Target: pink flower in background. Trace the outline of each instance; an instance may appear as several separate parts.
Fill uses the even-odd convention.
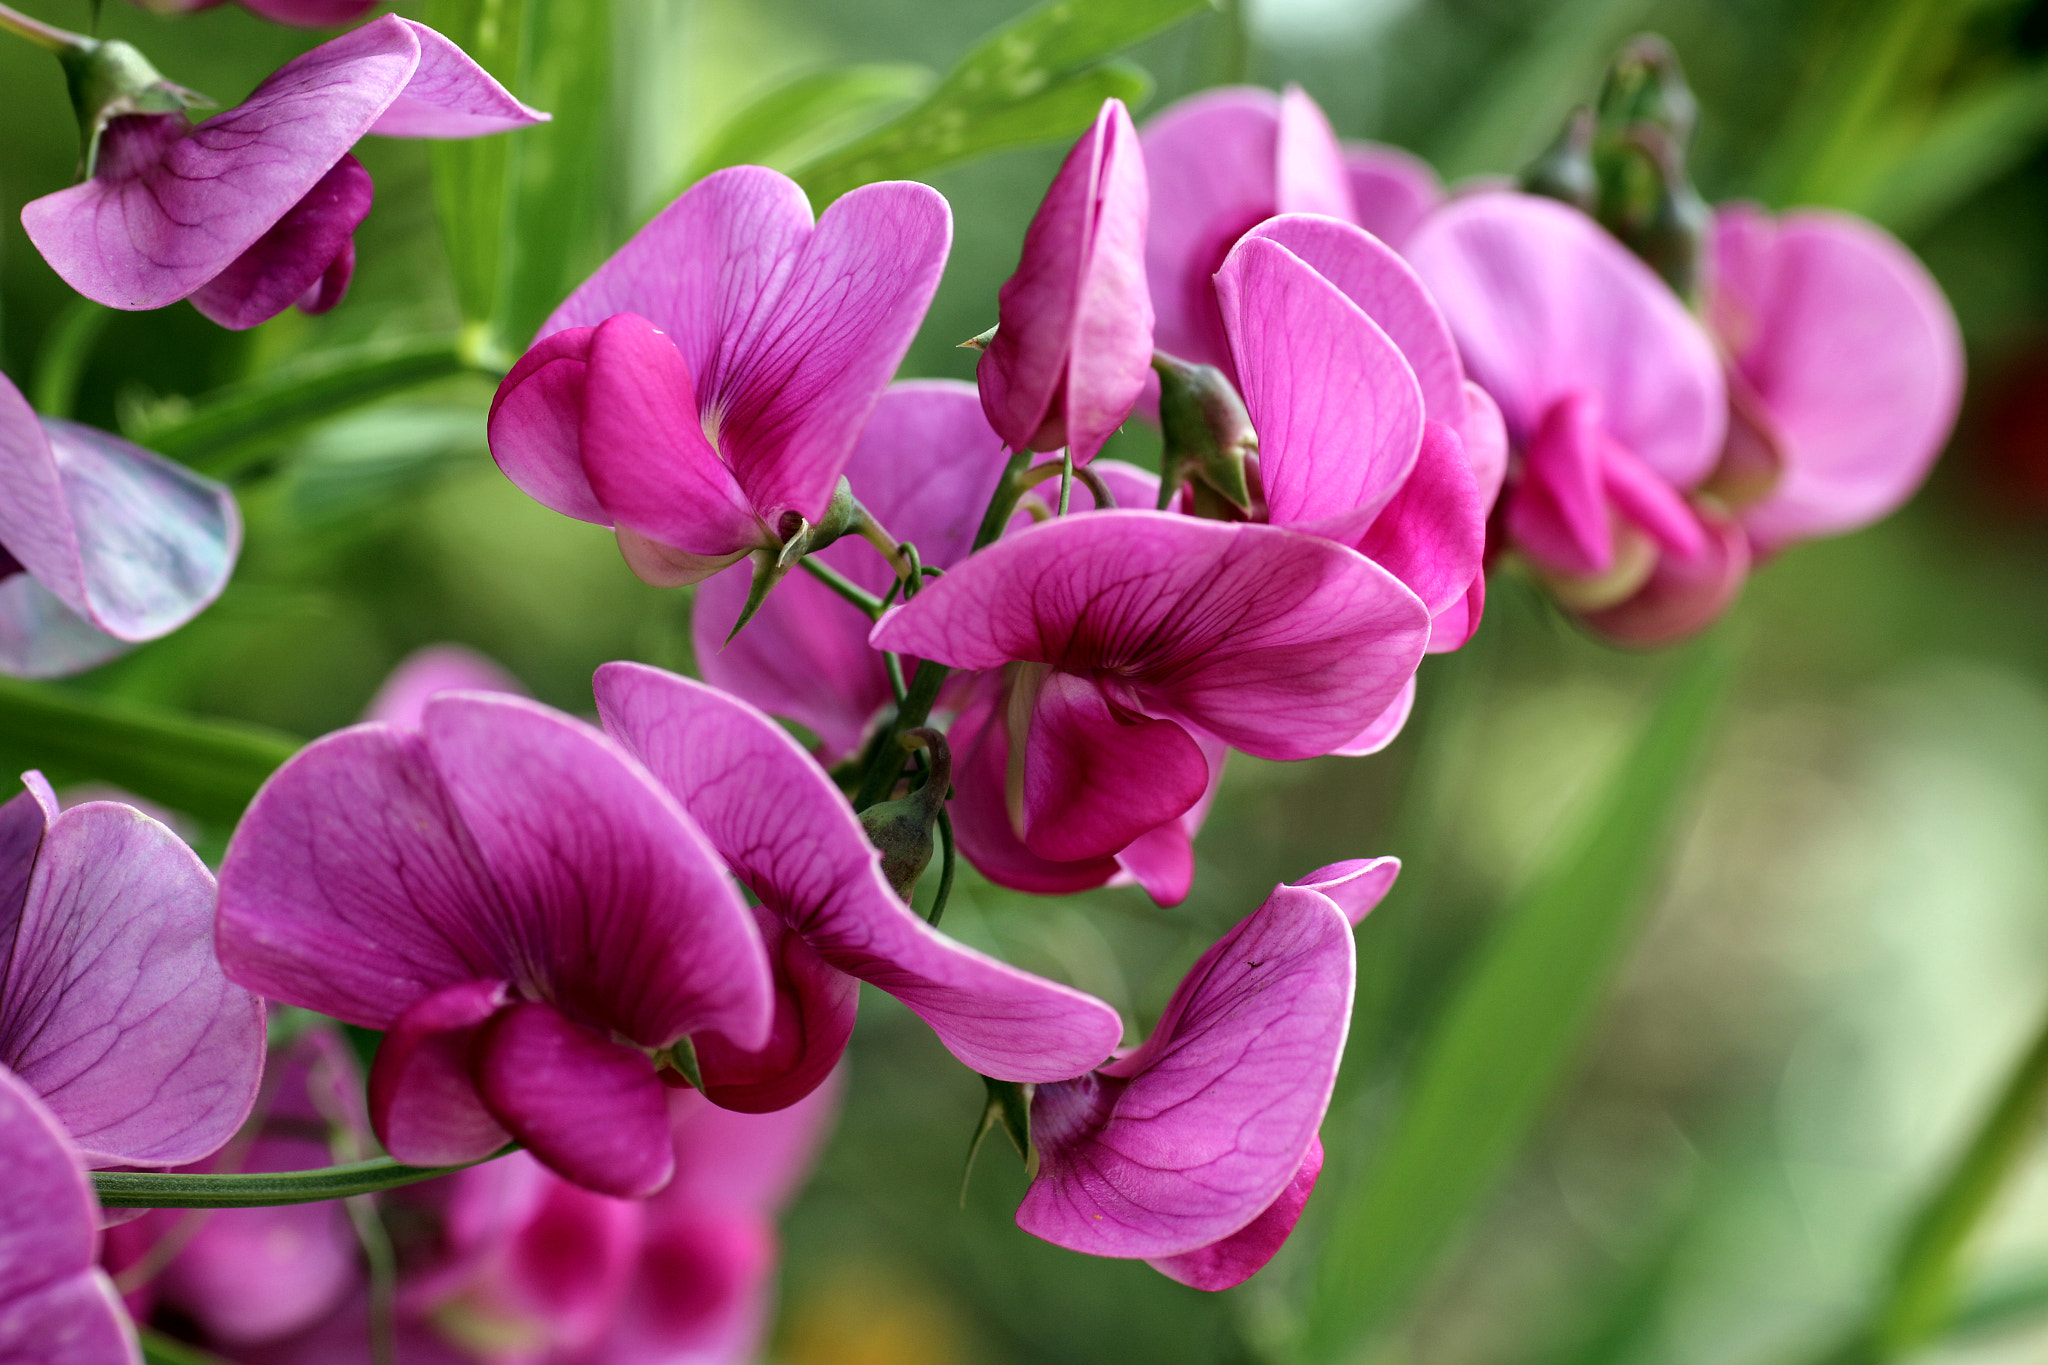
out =
[[[1149,121],[1141,138],[1155,211],[1147,244],[1147,266],[1157,317],[1157,346],[1175,356],[1230,371],[1231,360],[1210,281],[1233,246],[1247,231],[1276,214],[1314,213],[1357,224],[1397,249],[1443,194],[1433,172],[1409,153],[1375,144],[1339,144],[1319,106],[1296,86],[1278,95],[1253,87],[1223,87],[1179,101]]]
[[[163,1167],[194,1162],[218,1149],[240,1126],[255,1099],[262,1063],[264,1020],[261,1002],[225,978],[213,954],[214,878],[191,850],[164,826],[126,805],[95,800],[58,813],[57,801],[39,772],[23,778],[26,789],[0,807],[0,1065],[34,1090],[62,1124],[85,1161],[94,1166]]]
[[[1152,511],[1118,510],[1060,519],[1007,536],[885,615],[870,636],[875,646],[965,669],[999,670],[953,726],[960,838],[997,840],[1003,827],[1036,858],[1059,864],[1112,858],[1155,830],[1174,825],[1206,798],[1224,744],[1275,760],[1304,758],[1341,748],[1391,705],[1412,676],[1428,639],[1428,615],[1421,602],[1392,575],[1339,544],[1275,527],[1212,522]],[[1166,883],[1191,869],[1159,870],[1151,877]]]
[[[926,1022],[961,1062],[996,1079],[1030,1082],[1064,1079],[1107,1055],[1122,1034],[1116,1011],[1094,998],[993,960],[940,934],[903,903],[881,872],[880,857],[830,777],[779,727],[752,707],[701,683],[640,664],[613,663],[599,669],[594,685],[605,727],[663,781],[762,904],[758,916],[776,968],[779,1006],[775,1033],[767,1049],[749,1052],[708,1042],[697,1050],[710,1097],[723,1106],[754,1111],[784,1107],[817,1085],[836,1063],[852,1029],[860,979],[895,996]]]
[[[1485,523],[1505,469],[1506,438],[1493,401],[1466,378],[1445,320],[1407,262],[1364,231],[1331,218],[1296,214],[1271,218],[1240,239],[1216,276],[1214,286],[1239,383],[1258,438],[1256,516],[1349,544],[1388,569],[1421,597],[1433,616],[1432,651],[1456,649],[1475,631],[1483,607]],[[1352,747],[1366,749],[1392,738],[1380,725]]]
[[[1556,201],[1511,193],[1481,193],[1451,203],[1419,227],[1406,252],[1449,321],[1470,371],[1498,403],[1519,460],[1503,496],[1507,540],[1545,575],[1562,602],[1605,634],[1634,643],[1656,643],[1690,633],[1715,617],[1739,589],[1748,565],[1748,542],[1732,519],[1690,497],[1716,468],[1727,429],[1727,392],[1713,343],[1664,283],[1587,216]]]
[[[1963,350],[1952,310],[1923,265],[1891,236],[1864,220],[1820,210],[1799,210],[1775,219],[1755,206],[1724,205],[1715,212],[1705,314],[1727,358],[1732,414],[1728,457],[1717,483],[1728,480],[1745,530],[1759,551],[1860,528],[1890,513],[1918,488],[1954,426],[1963,386]]]
[[[1329,1101],[1348,1029],[1355,970],[1351,928],[1385,893],[1399,865],[1381,858],[1323,868],[1300,884],[1277,887],[1264,905],[1213,945],[1189,970],[1145,1044],[1077,1079],[1037,1087],[1031,1106],[1031,1131],[1041,1165],[1016,1215],[1020,1228],[1057,1245],[1093,1255],[1144,1259],[1166,1275],[1197,1288],[1217,1291],[1242,1282],[1263,1267],[1291,1233],[1320,1173],[1322,1150],[1317,1131]]]
[[[861,429],[910,343],[938,282],[950,244],[950,211],[935,190],[906,181],[866,185],[838,199],[817,221],[796,182],[760,166],[720,170],[690,189],[642,229],[564,303],[499,388],[489,421],[492,453],[508,477],[532,498],[565,515],[616,529],[625,559],[642,578],[659,586],[694,582],[758,549],[774,549],[824,516]]]
[[[1077,464],[1091,458],[1131,413],[1150,376],[1153,319],[1144,261],[1148,205],[1145,169],[1135,129],[1122,102],[1111,98],[1065,160],[1026,232],[1020,265],[1000,291],[999,327],[978,364],[978,384],[990,424],[1010,448],[1052,451],[1068,445]]]
[[[351,24],[376,7],[378,0],[237,0],[250,12],[276,23],[303,28],[333,28]],[[216,7],[225,0],[134,0],[144,8],[166,14],[184,14]]]
[[[241,520],[227,488],[107,433],[64,420],[38,416],[11,382],[0,375],[0,673],[35,678],[62,676],[88,669],[122,652],[132,642],[157,638],[185,624],[223,591],[241,545]]]
[[[444,691],[482,691],[524,696],[528,692],[517,679],[485,655],[460,645],[435,643],[416,650],[396,664],[366,708],[362,719],[411,728],[419,727],[428,700]]]
[[[107,1231],[106,1266],[128,1287],[127,1303],[139,1321],[163,1311],[197,1329],[201,1343],[220,1350],[272,1342],[304,1331],[339,1309],[361,1285],[360,1244],[346,1207],[338,1201],[242,1209],[151,1211]],[[188,1171],[288,1172],[325,1167],[349,1157],[337,1150],[337,1135],[356,1147],[367,1143],[367,1117],[361,1114],[361,1076],[344,1040],[330,1027],[314,1027],[273,1055],[259,1110],[239,1140]]]
[[[208,318],[233,330],[253,327],[296,303],[307,312],[323,312],[340,302],[354,269],[353,231],[371,208],[371,177],[348,151],[364,135],[436,138],[470,138],[530,125],[549,117],[524,106],[446,38],[416,22],[388,14],[286,63],[240,105],[193,127],[182,113],[129,115],[113,119],[103,134],[93,175],[85,183],[33,200],[21,211],[25,231],[52,268],[78,292],[110,308],[150,310],[187,298]]]
[[[662,1187],[671,1175],[663,1086],[650,1055],[706,1030],[750,1050],[768,1041],[774,997],[758,928],[703,834],[643,767],[595,728],[522,698],[451,692],[428,701],[418,730],[371,722],[325,737],[298,753],[258,792],[224,859],[217,936],[226,970],[262,994],[386,1032],[369,1082],[373,1126],[391,1154],[417,1165],[481,1159],[515,1137],[562,1175],[597,1191],[635,1197]]]
[[[70,1145],[63,1123],[38,1099],[35,1089],[0,1065],[0,1165],[7,1173],[7,1197],[0,1200],[0,1360],[45,1365],[139,1365],[141,1358],[134,1331],[109,1280],[97,1267],[100,1211],[79,1155]]]

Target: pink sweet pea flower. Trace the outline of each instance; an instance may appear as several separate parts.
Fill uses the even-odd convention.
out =
[[[518,101],[446,38],[414,21],[387,14],[286,63],[240,105],[193,127],[182,113],[121,116],[106,126],[90,180],[26,204],[21,219],[31,240],[56,272],[80,294],[116,309],[151,310],[185,299],[218,324],[238,331],[265,321],[294,303],[314,314],[334,307],[346,291],[354,266],[353,232],[371,207],[372,181],[349,149],[364,135],[466,139],[547,120]]]
[[[524,696],[528,691],[518,680],[485,655],[460,645],[438,644],[423,647],[404,657],[382,683],[363,714],[363,719],[412,728],[419,727],[428,701],[437,694],[448,691],[482,691]]]
[[[219,595],[228,579],[240,546],[242,522],[228,489],[116,437],[72,422],[38,416],[13,384],[0,375],[0,673],[35,678],[62,676],[88,669],[120,653],[132,642],[157,638],[186,623]]]
[[[1963,352],[1953,312],[1922,264],[1896,240],[1866,221],[1827,211],[1799,210],[1775,219],[1755,206],[1734,203],[1715,210],[1705,314],[1726,354],[1733,411],[1730,443],[1745,438],[1764,448],[1766,468],[1723,472],[1761,474],[1767,493],[1739,512],[1743,527],[1759,551],[1859,528],[1893,511],[1921,484],[1953,427],[1963,388]]]
[[[237,0],[243,7],[261,17],[283,25],[305,28],[334,28],[352,24],[377,5],[378,0]],[[162,14],[183,14],[216,7],[225,0],[134,0],[143,7]]]
[[[895,996],[930,1025],[950,1051],[972,1069],[998,1079],[1026,1082],[1063,1079],[1107,1056],[1122,1033],[1116,1012],[1096,999],[996,961],[945,937],[905,905],[882,874],[879,855],[829,776],[778,725],[748,705],[701,683],[640,664],[612,663],[599,669],[594,686],[605,727],[662,780],[760,902],[759,916],[778,982],[778,1021],[769,1048],[748,1053],[708,1043],[697,1051],[710,1098],[723,1106],[755,1112],[783,1107],[815,1087],[836,1063],[852,1029],[860,979]]]
[[[33,1089],[63,1125],[85,1160],[93,1166],[165,1167],[193,1162],[217,1150],[238,1129],[254,1101],[261,1071],[264,1025],[262,1003],[226,978],[215,958],[211,929],[215,880],[193,852],[164,826],[128,806],[106,801],[87,802],[62,812],[41,774],[24,775],[26,790],[0,806],[0,1064]]]
[[[1279,95],[1252,86],[1212,89],[1178,102],[1148,121],[1141,140],[1155,208],[1145,255],[1157,315],[1157,346],[1175,356],[1230,371],[1231,359],[1210,281],[1235,243],[1249,230],[1274,215],[1309,212],[1358,224],[1396,249],[1443,193],[1433,173],[1411,154],[1373,144],[1339,144],[1319,106],[1296,86]]]
[[[1355,552],[1318,537],[1258,524],[1226,524],[1153,511],[1117,510],[1052,521],[1008,536],[886,614],[870,636],[876,646],[966,669],[1003,670],[1000,693],[975,722],[964,714],[955,729],[956,777],[963,817],[970,805],[1003,809],[1013,834],[1035,857],[1057,863],[1109,858],[1189,813],[1209,792],[1216,753],[1226,744],[1265,758],[1294,759],[1332,752],[1347,743],[1392,704],[1415,671],[1428,637],[1428,610],[1396,577]]]
[[[1690,496],[1716,467],[1727,428],[1727,392],[1713,343],[1662,281],[1585,215],[1556,201],[1513,193],[1480,193],[1455,201],[1423,223],[1407,252],[1448,319],[1469,370],[1498,403],[1520,463],[1503,496],[1506,537],[1595,629],[1619,639],[1649,644],[1690,632],[1717,614],[1738,590],[1748,568],[1747,542],[1731,519]]]
[[[950,242],[950,211],[935,190],[907,181],[866,185],[837,200],[817,221],[796,182],[763,167],[740,166],[715,173],[676,199],[569,297],[500,386],[489,420],[491,451],[508,477],[532,498],[565,515],[616,529],[623,556],[642,578],[661,587],[695,582],[756,550],[774,550],[824,517],[860,430],[911,341],[939,280]]]
[[[1144,255],[1149,197],[1137,135],[1123,102],[1111,98],[1065,160],[1027,230],[1020,265],[1000,291],[999,326],[978,366],[979,391],[991,425],[1011,449],[1055,450],[1067,445],[1076,464],[1090,459],[1131,413],[1150,377],[1153,313],[1146,282]]]
[[[144,1321],[161,1310],[198,1329],[203,1343],[225,1350],[271,1342],[302,1332],[340,1308],[357,1290],[362,1280],[359,1239],[343,1204],[333,1201],[246,1209],[156,1210],[107,1231],[106,1266],[125,1281],[135,1278],[126,1300],[137,1318]],[[367,1140],[367,1118],[360,1113],[361,1076],[345,1041],[331,1027],[314,1027],[274,1055],[262,1105],[241,1139],[188,1171],[291,1171],[327,1167],[340,1159],[332,1137],[339,1131]]]
[[[1143,1259],[1175,1280],[1206,1290],[1229,1289],[1261,1269],[1291,1234],[1323,1164],[1317,1130],[1330,1099],[1348,1028],[1356,966],[1351,928],[1389,887],[1399,864],[1383,859],[1339,864],[1275,889],[1264,905],[1213,945],[1189,970],[1145,1044],[1078,1079],[1036,1087],[1030,1124],[1041,1165],[1017,1213],[1020,1228],[1058,1246],[1099,1256]]]
[[[38,1097],[36,1089],[0,1065],[0,1165],[7,1173],[7,1197],[0,1200],[0,1360],[45,1365],[140,1365],[141,1357],[133,1328],[110,1282],[97,1266],[100,1212],[80,1157],[67,1138],[65,1126]]]
[[[449,692],[427,701],[418,730],[371,722],[330,735],[303,749],[263,786],[237,830],[223,864],[217,937],[226,970],[253,990],[385,1033],[369,1083],[374,1129],[392,1155],[419,1165],[478,1160],[515,1137],[564,1177],[601,1192],[638,1197],[661,1187],[671,1175],[663,1084],[650,1057],[706,1030],[748,1050],[768,1042],[774,998],[760,934],[715,853],[691,820],[638,762],[595,728],[522,698]]]
[[[1267,220],[1238,241],[1214,279],[1226,338],[1259,444],[1257,463],[1260,519],[1320,534],[1355,547],[1392,572],[1421,597],[1433,616],[1432,651],[1455,650],[1475,631],[1483,605],[1485,522],[1505,470],[1506,439],[1498,409],[1466,376],[1446,322],[1413,270],[1396,253],[1361,229],[1325,216],[1289,214]],[[1391,717],[1345,750],[1363,753],[1391,738],[1400,718]]]

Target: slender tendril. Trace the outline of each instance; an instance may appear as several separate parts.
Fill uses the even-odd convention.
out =
[[[928,922],[934,927],[938,926],[950,899],[956,872],[956,848],[953,828],[948,809],[942,804],[938,810],[937,823],[941,845],[941,874],[932,905],[928,913]]]
[[[24,15],[4,4],[0,4],[0,29],[14,34],[46,50],[60,54],[92,47],[94,42],[85,36],[70,32]]]

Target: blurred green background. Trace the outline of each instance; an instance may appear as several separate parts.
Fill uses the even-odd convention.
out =
[[[1133,1264],[1093,1261],[1036,1243],[1009,1223],[1023,1172],[992,1144],[960,1209],[961,1169],[981,1089],[900,1006],[868,993],[839,1134],[791,1218],[775,1358],[797,1365],[843,1362],[1179,1365],[1289,1358],[1311,1312],[1343,1323],[1306,1357],[1431,1365],[1790,1364],[1813,1358],[1876,1291],[1901,1222],[1977,1119],[2048,996],[2048,170],[2048,4],[1985,0],[1255,0],[1178,24],[1127,53],[1157,84],[1145,111],[1217,81],[1301,82],[1345,134],[1411,146],[1452,176],[1512,170],[1542,147],[1627,34],[1651,28],[1673,39],[1703,104],[1695,174],[1708,197],[1841,205],[1877,216],[1920,251],[1956,303],[1971,354],[1964,425],[1924,495],[1884,525],[1771,563],[1708,643],[1663,658],[1621,655],[1581,638],[1521,582],[1497,580],[1484,631],[1462,654],[1430,660],[1409,732],[1382,756],[1278,766],[1236,758],[1200,843],[1194,896],[1164,911],[1133,890],[1033,901],[967,878],[945,922],[964,939],[1105,996],[1143,1033],[1192,957],[1276,882],[1339,858],[1394,852],[1410,864],[1396,895],[1361,929],[1361,998],[1339,1098],[1323,1131],[1331,1162],[1301,1232],[1276,1264],[1242,1290],[1206,1297]],[[232,587],[196,624],[63,688],[310,736],[353,720],[390,667],[416,645],[454,639],[498,658],[547,702],[585,712],[592,668],[622,656],[687,669],[689,596],[637,583],[604,532],[542,510],[499,477],[482,443],[489,380],[458,376],[253,447],[235,461],[249,538]],[[175,419],[181,400],[351,348],[453,333],[462,323],[424,145],[372,140],[359,151],[378,187],[346,306],[232,336],[182,306],[134,316],[79,307],[24,240],[18,208],[70,181],[77,145],[58,70],[43,53],[0,45],[0,364],[41,402],[110,428]],[[610,23],[594,114],[543,154],[578,159],[583,187],[519,243],[538,297],[565,290],[698,167],[732,114],[789,76],[853,61],[945,68],[1019,6],[1010,0],[591,0],[577,12]],[[1677,797],[1676,840],[1602,926],[1564,926],[1504,968],[1501,943],[1622,764],[1670,678],[1725,666],[1733,676],[1695,781]],[[946,282],[905,374],[972,376],[958,341],[987,327],[1029,214],[1064,148],[1042,143],[935,173],[958,224]],[[1401,1205],[1359,1195],[1416,1097],[1445,1019],[1489,960],[1526,1008],[1562,1019],[1548,1048],[1531,1038],[1528,1120],[1490,1081],[1442,1103]],[[1962,1316],[1927,1358],[1984,1363],[2048,1358],[2048,1171],[2027,1172],[1969,1258]],[[227,7],[171,22],[109,0],[99,30],[137,42],[171,78],[230,103],[311,39]],[[0,750],[80,779],[17,727]],[[85,28],[87,0],[32,0],[37,17]],[[1523,1036],[1506,1027],[1490,1057],[1512,1078]],[[1144,460],[1155,442],[1135,422],[1115,452]],[[1365,1270],[1315,1287],[1320,1262]]]

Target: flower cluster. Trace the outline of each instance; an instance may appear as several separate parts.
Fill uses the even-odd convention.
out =
[[[380,1331],[437,1361],[739,1359],[757,1340],[778,1209],[828,1121],[863,982],[900,1000],[972,1072],[1035,1165],[1016,1222],[1045,1241],[1220,1290],[1254,1275],[1289,1237],[1322,1168],[1320,1137],[1351,1015],[1355,925],[1393,885],[1394,859],[1352,859],[1281,886],[1197,960],[1140,1046],[1110,1005],[960,944],[937,929],[957,851],[994,884],[1040,894],[1129,882],[1170,907],[1193,885],[1193,843],[1232,750],[1272,761],[1374,753],[1402,730],[1426,654],[1459,649],[1482,624],[1488,566],[1518,560],[1594,632],[1634,645],[1679,639],[1721,614],[1760,555],[1882,516],[1916,487],[1953,421],[1961,370],[1954,324],[1924,270],[1877,229],[1835,216],[1727,207],[1712,217],[1698,293],[1593,205],[1489,186],[1450,194],[1405,153],[1342,144],[1303,92],[1204,93],[1139,128],[1111,99],[1058,168],[999,297],[972,383],[894,380],[947,263],[950,208],[923,184],[866,184],[814,214],[794,180],[758,165],[722,169],[681,194],[559,306],[497,389],[487,436],[504,475],[547,508],[610,529],[632,570],[654,586],[691,585],[701,681],[625,660],[596,671],[594,723],[538,703],[473,656],[430,654],[388,683],[368,718],[297,752],[249,805],[214,877],[163,823],[111,801],[61,808],[37,773],[0,810],[0,1155],[33,1194],[0,1210],[0,1358],[133,1359],[128,1318],[168,1314],[248,1361],[325,1361]],[[348,149],[363,134],[465,138],[541,120],[436,32],[388,15],[298,57],[223,115],[122,111],[93,129],[87,180],[28,204],[23,224],[49,264],[86,296],[123,309],[191,303],[228,328],[341,301],[371,185]],[[37,414],[0,386],[0,668],[32,676],[76,671],[181,624],[222,589],[239,537],[227,492],[116,438]],[[397,1281],[367,1276],[339,1206],[148,1214],[99,1241],[83,1170],[300,1171],[373,1148],[404,1164],[471,1168],[385,1196]],[[380,1035],[366,1077],[334,1026],[287,1015],[265,1081],[261,998]],[[1160,423],[1156,472],[1104,454],[1135,412]],[[295,23],[342,20],[359,6],[246,2]],[[936,844],[945,856],[929,919],[911,907]]]

